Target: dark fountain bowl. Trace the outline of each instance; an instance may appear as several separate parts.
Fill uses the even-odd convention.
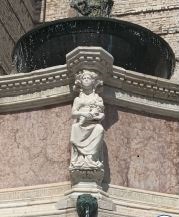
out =
[[[170,78],[174,69],[175,63],[175,57],[173,52],[169,45],[160,37],[144,27],[128,22],[114,19],[97,17],[93,18],[83,17],[77,18],[69,18],[47,23],[40,26],[25,34],[16,44],[12,54],[12,58],[18,72],[27,73],[34,70],[65,64],[66,60],[66,54],[79,46],[96,46],[104,48],[107,51],[114,57],[114,65],[122,67],[128,70],[136,71],[142,73],[164,78]]]

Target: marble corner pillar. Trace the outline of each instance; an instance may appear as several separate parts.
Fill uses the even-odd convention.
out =
[[[112,72],[113,61],[113,57],[106,51],[102,48],[96,47],[78,47],[72,51],[66,56],[67,62],[67,66],[68,70],[72,77],[74,76],[75,82],[74,81],[75,89],[79,91],[79,96],[74,99],[72,110],[72,116],[74,119],[74,124],[72,124],[71,138],[70,141],[72,147],[70,169],[71,180],[73,185],[80,187],[80,183],[90,183],[88,184],[95,183],[100,186],[102,182],[104,176],[103,153],[103,144],[104,130],[100,122],[104,119],[104,107],[103,100],[97,92],[98,86],[102,86],[104,80],[111,76]]]
[[[100,97],[97,91],[103,84],[104,80],[111,76],[112,72],[113,58],[108,52],[101,48],[91,47],[78,47],[68,54],[67,55],[67,67],[69,72],[75,81],[74,84],[75,89],[79,91],[79,95],[74,100],[72,108],[72,117],[75,121],[72,125],[70,142],[72,150],[71,153],[71,160],[69,169],[71,178],[72,189],[65,194],[65,197],[56,204],[56,208],[59,210],[67,208],[72,208],[76,207],[80,197],[85,197],[89,195],[96,200],[98,204],[98,208],[104,209],[111,211],[115,210],[114,204],[107,194],[103,191],[101,186],[104,176],[104,167],[103,144],[104,130],[100,122],[105,118],[104,109],[104,105],[102,97]]]

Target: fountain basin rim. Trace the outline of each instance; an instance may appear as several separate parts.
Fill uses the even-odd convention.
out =
[[[28,32],[19,39],[12,52],[12,59],[18,73],[23,72],[30,73],[28,72],[52,66],[65,64],[65,60],[66,54],[72,51],[75,47],[82,46],[94,46],[101,47],[111,54],[114,58],[114,65],[116,65],[126,69],[158,77],[169,79],[173,73],[175,66],[175,62],[176,62],[174,53],[168,43],[158,35],[150,30],[144,27],[134,23],[122,20],[118,20],[113,18],[97,17],[75,17],[71,18],[66,18],[49,22],[42,24]],[[53,46],[55,39],[61,48],[60,50]],[[67,42],[64,47],[61,39],[65,35]],[[88,34],[88,43],[83,39],[84,34]],[[43,60],[41,57],[42,52],[44,52]],[[43,46],[49,42],[48,47]],[[75,40],[71,39],[72,35],[74,36]],[[52,48],[49,44],[52,43]],[[67,43],[69,39],[71,40]]]
[[[173,51],[169,44],[161,37],[152,31],[140,25],[130,22],[122,20],[118,20],[114,18],[98,17],[75,17],[71,18],[66,18],[60,19],[53,21],[49,21],[34,28],[26,33],[21,37],[19,39],[13,49],[12,54],[12,59],[15,53],[16,47],[20,44],[22,40],[34,32],[38,30],[40,30],[46,27],[48,27],[55,24],[61,23],[65,23],[69,21],[69,22],[74,21],[91,21],[89,20],[98,21],[108,21],[112,23],[114,23],[123,24],[127,26],[131,26],[135,28],[139,28],[144,31],[149,32],[149,33],[154,35],[159,38],[161,42],[165,44],[171,52],[175,56]]]

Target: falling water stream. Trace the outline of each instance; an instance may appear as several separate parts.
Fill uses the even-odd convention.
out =
[[[84,217],[90,217],[90,210],[89,205],[87,205],[86,210],[86,216]]]

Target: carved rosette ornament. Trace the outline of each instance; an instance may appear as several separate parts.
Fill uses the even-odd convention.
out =
[[[71,0],[71,2],[70,6],[75,9],[78,13],[79,16],[99,17],[109,17],[112,9],[113,4],[114,4],[113,0]]]

